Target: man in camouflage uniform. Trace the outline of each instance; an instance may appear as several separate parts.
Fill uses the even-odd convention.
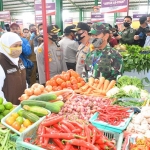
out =
[[[130,16],[126,16],[124,19],[124,20],[123,24],[125,28],[122,32],[121,35],[116,36],[116,39],[119,40],[120,43],[122,44],[126,44],[130,45],[134,44],[134,39],[135,31],[132,27],[131,29],[132,19]]]
[[[109,80],[116,80],[117,76],[122,74],[122,66],[123,62],[122,57],[118,52],[111,47],[110,47],[108,43],[109,41],[110,35],[109,33],[110,25],[106,23],[96,23],[95,28],[96,31],[100,33],[99,34],[96,39],[93,40],[90,45],[90,52],[87,53],[85,61],[85,66],[83,70],[82,77],[87,81],[89,77],[91,77],[98,78],[103,76],[104,77]],[[101,45],[101,40],[98,39],[100,38],[102,39],[102,43]]]

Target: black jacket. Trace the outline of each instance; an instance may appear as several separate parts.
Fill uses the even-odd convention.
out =
[[[139,40],[135,40],[134,43],[136,45],[138,45],[142,47],[144,46],[146,38],[146,32],[148,28],[148,27],[145,28],[139,27],[137,31],[136,30],[135,35],[140,35],[138,34],[143,35],[139,37],[141,38]]]

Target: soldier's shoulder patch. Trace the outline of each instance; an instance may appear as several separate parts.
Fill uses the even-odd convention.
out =
[[[130,33],[133,33],[134,31],[134,29],[130,29]]]
[[[42,52],[42,48],[40,46],[38,49],[38,53],[41,53]]]

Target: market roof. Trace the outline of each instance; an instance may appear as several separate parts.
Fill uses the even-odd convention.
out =
[[[10,10],[11,13],[19,13],[30,12],[34,12],[34,0],[3,0],[3,10]],[[63,2],[63,9],[66,10],[75,10],[81,8],[84,10],[88,10],[86,9],[92,10],[93,5],[94,7],[95,1],[96,0],[62,0]],[[148,1],[146,0],[129,0],[129,5],[130,9],[136,9],[140,6],[146,6],[148,5]],[[100,5],[101,4],[100,0],[99,0],[98,4]]]

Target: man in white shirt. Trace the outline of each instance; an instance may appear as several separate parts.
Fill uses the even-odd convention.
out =
[[[73,25],[69,26],[67,26],[64,30],[64,35],[65,35],[59,43],[60,45],[60,47],[63,51],[63,53],[65,60],[68,70],[71,69],[75,70],[76,66],[76,56],[78,48],[79,45],[77,41],[73,40],[75,39],[75,31],[73,31],[71,30],[75,28],[75,26]]]

